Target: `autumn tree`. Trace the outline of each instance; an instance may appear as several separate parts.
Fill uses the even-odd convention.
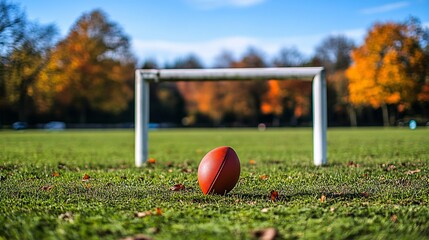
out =
[[[259,118],[262,94],[266,89],[266,82],[262,81],[218,81],[214,82],[202,81],[200,82],[177,82],[178,88],[185,99],[188,116],[185,120],[185,124],[193,124],[199,121],[200,123],[206,117],[210,119],[215,125],[220,125],[223,121],[255,124]],[[224,52],[217,60],[217,67],[262,67],[266,66],[262,55],[256,48],[249,48],[248,50],[239,61],[234,60],[230,53]],[[196,64],[195,57],[188,56],[187,61],[180,60],[173,66],[176,68],[200,68],[203,66]]]
[[[396,105],[400,104],[409,105],[416,100],[417,94],[420,90],[428,70],[428,61],[427,56],[424,51],[427,43],[425,32],[420,23],[415,19],[411,19],[403,23],[395,23],[391,22],[375,24],[369,31],[362,46],[359,47],[352,51],[352,55],[353,63],[346,73],[350,80],[349,89],[351,103],[356,106],[365,105],[369,105],[375,108],[382,108],[383,120],[385,126],[389,126],[389,114],[388,105]]]
[[[16,5],[9,4],[5,1],[0,1],[0,44],[1,62],[0,67],[1,71],[0,82],[0,89],[3,101],[0,105],[7,105],[13,107],[19,114],[19,118],[22,122],[27,120],[27,116],[33,108],[33,102],[37,100],[39,88],[39,81],[43,76],[43,72],[47,65],[50,58],[50,51],[54,43],[56,32],[56,28],[52,25],[42,25],[28,21],[25,16]],[[36,109],[44,111],[43,106]]]
[[[207,95],[203,89],[203,82],[188,82],[182,81],[176,83],[177,88],[185,101],[186,117],[183,118],[183,125],[192,125],[197,122],[201,112],[205,112],[201,110],[206,105],[205,96]],[[203,65],[200,59],[194,54],[190,54],[186,56],[178,59],[174,63],[170,68],[179,69],[196,69],[203,68]]]
[[[229,82],[225,89],[223,89],[226,93],[224,103],[228,112],[233,114],[236,121],[247,124],[257,124],[261,117],[261,108],[263,104],[263,96],[267,89],[267,81],[254,80],[252,81],[239,81]],[[242,57],[237,61],[233,62],[231,67],[236,68],[262,68],[268,66],[264,58],[264,53],[255,47],[249,47]]]
[[[125,109],[129,101],[133,96],[133,92],[132,88],[133,84],[135,64],[135,59],[130,50],[130,44],[129,39],[124,33],[120,26],[109,20],[106,14],[98,9],[91,12],[83,14],[77,21],[71,29],[67,37],[58,44],[54,50],[52,59],[45,85],[54,85],[56,94],[55,98],[60,105],[75,108],[80,114],[80,122],[86,122],[87,111],[94,110],[113,113],[118,113]]]
[[[268,88],[263,97],[263,102],[261,109],[262,113],[273,115],[273,125],[280,125],[280,119],[283,119],[291,125],[297,125],[300,119],[309,114],[311,107],[311,83],[302,81],[290,80],[269,80],[267,83]],[[284,48],[274,57],[273,64],[276,67],[298,67],[303,65],[306,61],[304,55],[292,46],[291,48]]]

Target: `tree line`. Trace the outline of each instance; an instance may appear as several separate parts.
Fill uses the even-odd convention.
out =
[[[205,68],[197,55],[189,54],[169,63],[160,64],[147,58],[141,65],[131,51],[130,40],[120,25],[110,20],[105,12],[98,9],[84,14],[78,19],[64,38],[59,38],[55,25],[42,25],[28,20],[19,6],[4,0],[0,0],[0,124],[9,124],[15,121],[26,121],[32,124],[55,120],[70,123],[105,123],[134,122],[134,68]],[[325,66],[328,85],[328,121],[330,125],[391,125],[411,117],[429,121],[429,41],[428,32],[417,19],[411,18],[403,22],[376,23],[368,30],[364,42],[359,46],[352,40],[342,35],[328,36],[316,47],[314,55],[308,58],[294,47],[284,47],[271,59],[267,59],[262,51],[252,46],[238,58],[228,51],[221,52],[215,59],[213,68],[280,67]],[[151,122],[163,123],[175,126],[254,126],[261,122],[271,126],[292,126],[311,125],[311,83],[299,81],[279,81],[267,79],[267,81],[241,81],[154,83],[150,86]]]

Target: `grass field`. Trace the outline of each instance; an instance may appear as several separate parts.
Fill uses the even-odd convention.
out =
[[[328,167],[314,167],[312,161],[312,129],[269,129],[261,133],[255,129],[163,130],[150,132],[150,156],[156,162],[141,168],[134,168],[134,133],[130,131],[68,131],[60,132],[30,131],[16,132],[0,130],[0,239],[118,239],[143,235],[148,238],[161,239],[257,239],[259,229],[275,228],[280,239],[429,239],[429,129],[375,129],[329,129],[328,134]],[[232,192],[225,196],[204,196],[198,186],[197,171],[199,162],[206,152],[220,145],[228,145],[234,148],[240,158],[242,171],[239,182]],[[169,190],[176,184],[183,184],[186,189],[179,191]],[[280,195],[272,201],[271,194],[274,189]]]

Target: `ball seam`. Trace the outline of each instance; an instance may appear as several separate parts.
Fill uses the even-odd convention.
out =
[[[226,153],[223,158],[221,166],[219,168],[217,173],[210,186],[208,191],[207,192],[207,193],[211,193],[213,189],[214,185],[222,170],[224,166],[226,161],[225,160],[227,157],[229,153],[230,149],[228,147]]]

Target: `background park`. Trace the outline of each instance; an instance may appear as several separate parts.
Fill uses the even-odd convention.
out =
[[[360,40],[345,34],[331,33],[318,37],[311,54],[301,52],[297,44],[287,43],[268,52],[260,42],[244,45],[241,53],[223,46],[208,57],[204,50],[166,57],[156,56],[157,45],[148,41],[155,53],[147,49],[145,56],[136,55],[136,44],[123,26],[99,5],[81,12],[68,29],[59,29],[56,23],[42,23],[27,16],[32,10],[30,2],[0,0],[0,213],[0,239],[121,239],[161,239],[180,238],[203,239],[243,239],[267,236],[290,239],[350,239],[429,238],[429,217],[428,139],[429,107],[429,35],[427,15],[420,12],[428,3],[424,1],[396,2],[380,1],[379,6],[368,6],[359,13],[363,15],[378,15],[366,28]],[[326,69],[328,109],[328,166],[316,168],[312,163],[312,127],[311,82],[290,81],[186,82],[150,83],[150,121],[161,129],[149,132],[150,146],[149,159],[143,168],[134,167],[134,132],[129,129],[82,130],[77,128],[132,128],[134,121],[134,69],[306,67],[322,66]],[[242,171],[238,185],[227,196],[203,195],[199,189],[196,173],[200,159],[210,150],[221,145],[233,146],[240,158]],[[276,1],[210,1],[188,0],[183,5],[199,3],[198,10],[203,14],[223,10],[226,18],[237,8],[259,8]],[[422,5],[402,19],[383,18],[383,12],[397,11],[418,4]],[[67,130],[58,132],[37,130],[52,121],[64,122]],[[10,131],[14,122],[26,122],[29,129],[24,131]],[[416,121],[418,128],[411,130],[408,126],[411,119]],[[264,132],[256,128],[261,122],[268,126]],[[169,26],[169,34],[175,34],[175,26]],[[173,5],[181,1],[167,1]]]

